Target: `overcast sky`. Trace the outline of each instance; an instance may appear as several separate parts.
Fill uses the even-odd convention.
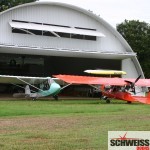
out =
[[[125,19],[130,20],[137,20],[144,21],[148,23],[150,23],[150,0],[38,0],[41,1],[55,1],[60,2],[67,3],[78,6],[87,10],[91,10],[94,13],[98,15],[114,27],[116,27],[116,24],[118,24],[124,21]]]

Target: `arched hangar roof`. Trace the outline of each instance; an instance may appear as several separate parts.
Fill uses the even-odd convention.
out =
[[[116,36],[121,43],[127,48],[125,49],[129,51],[127,52],[133,52],[131,48],[124,38],[108,23],[99,16],[96,15],[89,11],[79,7],[69,4],[57,2],[35,2],[31,3],[27,3],[22,5],[19,5],[15,7],[9,9],[0,13],[1,16],[2,14],[10,11],[16,9],[23,7],[26,7],[32,5],[46,4],[49,5],[56,5],[65,7],[70,8],[77,11],[87,15],[93,18],[99,22],[106,27],[108,31],[109,30],[112,34]]]
[[[110,32],[111,32],[111,34],[115,36],[118,41],[120,41],[121,44],[125,47],[126,51],[126,52],[133,53],[134,53],[130,46],[129,45],[123,37],[108,23],[100,17],[87,10],[84,9],[76,6],[64,3],[56,2],[35,2],[31,3],[28,3],[14,7],[5,11],[0,13],[0,17],[3,14],[16,9],[30,6],[39,5],[44,4],[54,6],[52,5],[56,6],[60,6],[64,7],[69,8],[82,13],[94,19],[101,24]],[[136,68],[140,75],[141,73],[144,78],[144,76],[142,70],[138,61],[136,57],[137,56],[135,56],[131,58],[134,63]]]

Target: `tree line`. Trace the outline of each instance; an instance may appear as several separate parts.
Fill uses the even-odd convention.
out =
[[[146,78],[150,78],[150,41],[150,24],[146,23],[147,22],[142,22],[138,20],[125,20],[125,21],[121,23],[116,26],[117,31],[120,33],[129,44],[133,50],[133,51],[137,53],[137,56],[142,68]],[[0,0],[0,12],[1,12],[12,7],[26,3],[33,2],[37,0]]]
[[[0,12],[1,12],[15,6],[20,5],[26,3],[33,2],[37,0],[0,0]]]
[[[137,53],[137,56],[144,73],[144,74],[146,78],[150,78],[150,44],[150,24],[149,24],[145,22],[141,22],[138,20],[126,20],[122,23],[117,25],[117,31],[121,34],[131,47],[133,51]]]

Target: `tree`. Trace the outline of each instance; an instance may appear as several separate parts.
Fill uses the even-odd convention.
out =
[[[26,3],[33,2],[37,0],[0,0],[0,12],[1,12],[15,6],[20,5]]]
[[[137,20],[132,20],[130,21],[126,20],[122,23],[117,25],[117,29],[120,33],[126,40],[129,44],[133,50],[133,51],[137,53],[137,56],[140,63],[142,67],[143,71],[145,75],[145,77],[150,78],[150,59],[149,61],[150,55],[150,26],[149,24],[145,22],[141,22]]]

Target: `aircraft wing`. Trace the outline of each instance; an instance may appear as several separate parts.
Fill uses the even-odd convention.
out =
[[[7,84],[29,84],[27,83],[32,84],[39,84],[46,80],[48,78],[44,77],[32,77],[18,76],[14,76],[4,75],[0,75],[0,83]]]
[[[128,83],[124,81],[126,81],[127,80],[133,82],[135,82],[135,79],[121,78],[115,78],[99,77],[83,76],[66,75],[65,75],[55,75],[53,76],[67,83],[78,84],[88,84],[93,85],[91,84],[96,85],[112,85],[121,86],[128,85]],[[143,86],[150,87],[150,79],[140,79],[134,84],[137,86]]]
[[[137,86],[142,86],[145,87],[143,86],[150,87],[150,79],[140,79],[134,84]],[[126,80],[133,82],[136,80],[134,79],[123,79]]]
[[[82,84],[97,85],[113,85],[122,86],[126,85],[126,83],[123,79],[119,78],[108,78],[98,77],[82,76],[66,75],[54,75],[54,77],[59,78],[61,80],[62,80],[67,83],[78,84]]]

